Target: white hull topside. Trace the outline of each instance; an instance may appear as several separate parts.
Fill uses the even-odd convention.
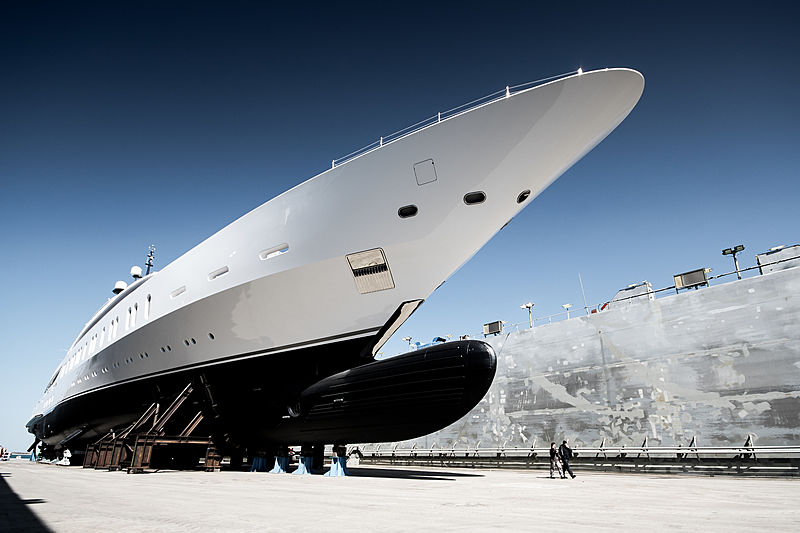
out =
[[[122,382],[245,356],[252,356],[360,336],[374,336],[403,302],[424,300],[537,195],[604,138],[626,117],[641,97],[645,80],[636,70],[607,69],[570,76],[499,99],[435,123],[317,175],[242,216],[159,271],[135,283],[105,306],[86,326],[70,349],[33,414],[46,414],[65,400]],[[374,249],[382,249],[395,287],[368,293],[359,292],[347,255]],[[419,185],[414,165],[432,159],[436,180]],[[467,206],[464,194],[480,191],[487,197],[482,203]],[[418,208],[416,216],[400,218],[398,208],[412,204]],[[519,193],[530,190],[530,197],[518,204]]]

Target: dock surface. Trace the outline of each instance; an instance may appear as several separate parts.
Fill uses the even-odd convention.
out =
[[[796,479],[589,473],[576,471],[577,479],[550,479],[545,471],[474,470],[424,468],[356,467],[348,478],[261,473],[161,471],[134,475],[105,471],[31,463],[17,460],[0,463],[0,531],[41,531],[72,532],[99,531],[453,531],[737,531],[796,531],[800,520],[800,481]]]

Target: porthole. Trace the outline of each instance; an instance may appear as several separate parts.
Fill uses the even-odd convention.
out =
[[[166,346],[167,350],[167,351],[171,351],[171,346],[169,345]]]
[[[529,190],[524,190],[518,195],[517,200],[517,204],[522,203],[530,197],[531,191]]]
[[[193,338],[191,338],[191,342],[193,345],[196,344],[196,340]]]
[[[187,346],[187,348],[190,344],[188,340],[186,338],[184,341],[185,346]]]
[[[398,209],[398,216],[401,218],[409,218],[417,215],[418,211],[417,205],[410,205],[404,206]]]
[[[214,333],[208,333],[208,335],[209,339],[214,340],[215,338],[213,334]]]
[[[481,191],[477,191],[468,193],[464,196],[464,200],[465,204],[469,205],[473,205],[483,203],[486,199],[486,194]]]
[[[166,351],[165,347],[161,346],[163,347],[160,348],[161,352],[165,352]]]

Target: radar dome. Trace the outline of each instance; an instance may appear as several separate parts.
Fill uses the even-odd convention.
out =
[[[138,266],[132,266],[130,271],[130,275],[135,279],[140,279],[142,276],[142,268]]]
[[[126,282],[120,280],[116,282],[112,291],[114,294],[118,294],[125,290],[127,287],[127,283],[124,283]]]

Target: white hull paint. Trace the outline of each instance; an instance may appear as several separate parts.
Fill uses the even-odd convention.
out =
[[[159,271],[132,285],[115,299],[110,310],[99,312],[81,333],[57,371],[57,377],[34,408],[34,415],[46,414],[64,401],[121,383],[195,366],[221,364],[235,357],[258,357],[303,346],[375,335],[403,302],[424,300],[537,195],[605,137],[630,113],[643,91],[643,77],[629,69],[608,69],[570,76],[496,100],[421,129],[324,172],[269,201],[224,228]],[[346,255],[378,248],[383,249],[395,288],[363,294],[358,291]],[[437,180],[419,186],[413,165],[433,159]],[[467,206],[464,195],[476,191],[486,193],[485,202]],[[398,208],[415,204],[419,214],[405,219],[398,217]],[[518,204],[518,195],[527,189],[531,196]],[[269,254],[287,246],[285,253]]]

